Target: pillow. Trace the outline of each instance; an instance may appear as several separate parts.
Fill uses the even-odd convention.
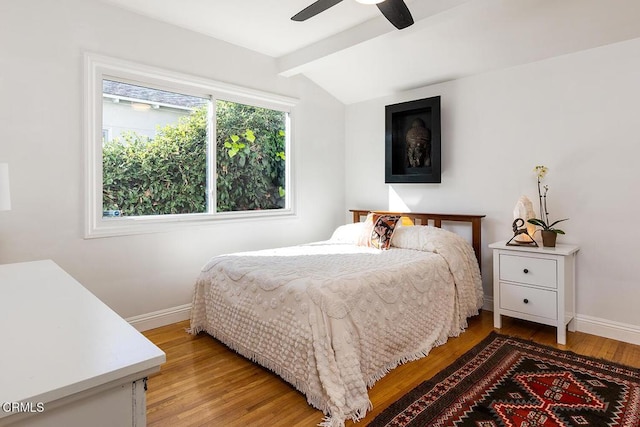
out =
[[[373,230],[374,224],[374,216],[376,220],[379,215],[374,214],[373,212],[369,212],[365,220],[362,224],[362,227],[360,235],[356,243],[359,246],[363,246],[370,247],[371,245],[370,240],[371,242],[371,234]]]
[[[406,216],[402,216],[400,225],[404,227],[409,226],[413,226],[415,225],[412,219]]]
[[[370,236],[370,246],[378,249],[385,250],[389,249],[392,237],[397,225],[400,220],[401,216],[383,214],[374,216],[375,221]]]
[[[357,244],[361,235],[363,231],[364,223],[360,222],[358,223],[352,223],[343,225],[338,227],[333,233],[330,239],[332,242],[345,243]]]

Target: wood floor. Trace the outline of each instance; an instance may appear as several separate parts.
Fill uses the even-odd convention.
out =
[[[187,321],[144,332],[147,337],[167,353],[167,360],[160,372],[149,378],[147,397],[147,421],[149,427],[168,426],[174,427],[191,426],[315,426],[323,420],[323,414],[307,404],[304,396],[274,374],[238,355],[204,333],[194,337],[186,333]],[[485,311],[470,320],[469,328],[459,337],[450,339],[446,344],[434,349],[427,358],[401,365],[373,386],[369,393],[374,409],[359,423],[347,421],[346,426],[364,426],[386,407],[423,381],[430,378],[484,338],[493,330],[492,313]],[[544,344],[640,368],[640,346],[634,345],[577,332],[568,334],[566,347],[555,344],[556,330],[552,327],[503,317],[503,327],[499,332],[532,340]]]

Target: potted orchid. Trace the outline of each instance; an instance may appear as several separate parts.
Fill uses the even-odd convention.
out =
[[[541,187],[541,183],[548,171],[547,166],[536,166],[534,170],[537,176],[537,181],[539,198],[540,212],[540,218],[532,218],[528,220],[528,222],[537,226],[541,227],[541,231],[543,242],[543,246],[550,247],[555,247],[556,238],[558,234],[565,234],[564,231],[554,227],[560,222],[568,220],[568,218],[557,220],[553,222],[550,222],[547,207],[547,193],[549,189],[548,184]]]

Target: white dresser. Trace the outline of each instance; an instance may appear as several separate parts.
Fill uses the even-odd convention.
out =
[[[0,425],[39,427],[51,426],[82,427],[144,426],[146,422],[146,376],[159,370],[166,357],[163,352],[52,261],[39,261],[26,263],[0,265],[0,368]]]
[[[505,240],[488,245],[493,249],[493,272],[494,326],[501,329],[501,314],[557,327],[557,343],[566,345],[566,330],[575,331],[574,321],[575,315],[575,261],[579,247],[574,245],[558,244],[555,248],[520,246],[507,246]]]

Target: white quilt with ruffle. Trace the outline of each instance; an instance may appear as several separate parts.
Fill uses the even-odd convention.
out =
[[[343,426],[345,419],[359,420],[372,407],[366,390],[390,370],[404,362],[426,356],[433,347],[444,343],[451,336],[456,336],[467,327],[467,317],[478,314],[483,294],[478,265],[471,246],[456,234],[433,227],[415,226],[396,229],[390,250],[382,251],[333,240],[286,248],[234,254],[214,257],[203,269],[196,283],[191,314],[191,334],[205,331],[241,354],[273,371],[304,393],[309,403],[326,414],[323,426]]]

